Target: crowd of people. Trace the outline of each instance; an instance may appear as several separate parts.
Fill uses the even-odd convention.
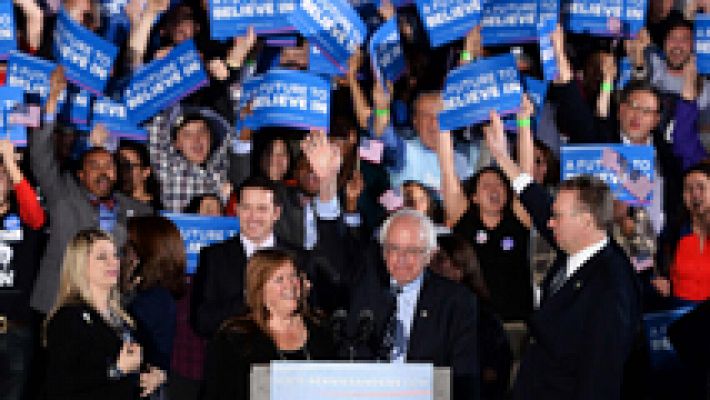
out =
[[[117,101],[132,75],[186,40],[194,41],[210,82],[144,122],[146,142],[124,139],[112,147],[108,128],[99,122],[86,131],[61,115],[64,92],[73,88],[61,65],[53,69],[38,128],[28,129],[26,149],[0,138],[0,398],[10,400],[59,399],[249,399],[251,366],[281,360],[340,360],[402,363],[421,362],[451,369],[452,399],[703,399],[710,395],[708,349],[710,275],[710,82],[698,73],[693,40],[695,16],[710,10],[707,0],[649,0],[646,25],[631,37],[571,33],[559,25],[550,34],[557,74],[539,105],[524,93],[518,111],[506,117],[491,109],[484,123],[448,132],[439,127],[444,81],[450,70],[498,54],[513,52],[520,75],[543,80],[539,43],[484,46],[480,25],[443,46],[431,47],[414,2],[374,1],[375,15],[368,16],[369,34],[391,18],[396,20],[405,61],[405,72],[395,81],[382,81],[372,70],[366,44],[352,53],[344,73],[326,77],[331,85],[328,131],[273,125],[252,130],[239,122],[252,111],[243,83],[273,68],[308,71],[312,40],[296,32],[292,44],[275,44],[253,28],[225,42],[210,39],[209,1],[119,0],[127,24],[113,24],[103,0],[13,0],[18,51],[53,61],[54,28],[60,8],[74,21],[120,47],[105,94]],[[561,180],[561,147],[580,144],[649,145],[654,151],[652,194],[646,205],[617,200],[607,183],[588,174]],[[239,218],[239,234],[201,249],[194,273],[186,274],[186,250],[178,228],[163,212]],[[643,314],[697,306],[670,335],[678,350],[680,376],[655,372]],[[516,128],[512,134],[504,119],[513,117]]]

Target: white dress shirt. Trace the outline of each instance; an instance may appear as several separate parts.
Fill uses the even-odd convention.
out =
[[[246,237],[240,233],[240,240],[243,246],[247,259],[251,258],[251,257],[257,250],[271,248],[275,247],[275,238],[273,233],[264,241],[260,244],[257,244]]]

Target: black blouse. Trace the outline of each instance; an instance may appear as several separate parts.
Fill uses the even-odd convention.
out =
[[[323,326],[314,322],[307,320],[306,325],[308,332],[308,338],[303,348],[292,351],[282,351],[278,350],[273,340],[253,323],[248,323],[238,329],[221,329],[209,344],[207,348],[204,375],[204,399],[219,400],[249,399],[249,377],[252,364],[266,364],[274,360],[333,360],[337,355],[331,332]]]
[[[503,218],[495,228],[489,229],[484,225],[477,207],[472,204],[453,228],[454,233],[467,240],[472,244],[478,257],[485,282],[490,292],[493,309],[505,320],[525,320],[532,311],[533,296],[529,257],[529,245],[530,231],[515,216],[512,212],[504,212]]]

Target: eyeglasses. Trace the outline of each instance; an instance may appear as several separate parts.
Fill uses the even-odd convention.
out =
[[[638,103],[634,101],[630,101],[632,102],[626,102],[627,105],[631,110],[640,112],[646,116],[650,116],[654,115],[659,112],[658,111],[657,109],[649,107],[644,107],[642,106]]]
[[[395,255],[409,258],[414,259],[422,257],[427,254],[427,248],[419,247],[406,247],[385,243],[383,247],[384,252],[390,255]]]

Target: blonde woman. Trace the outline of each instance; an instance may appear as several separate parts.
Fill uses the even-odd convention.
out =
[[[46,389],[48,399],[100,399],[104,400],[133,399],[152,393],[166,378],[159,370],[145,368],[148,372],[141,373],[142,347],[133,341],[133,322],[119,305],[119,296],[117,288],[119,275],[119,262],[112,238],[105,232],[98,230],[83,230],[76,234],[67,247],[62,267],[57,300],[46,321],[47,374]]]

